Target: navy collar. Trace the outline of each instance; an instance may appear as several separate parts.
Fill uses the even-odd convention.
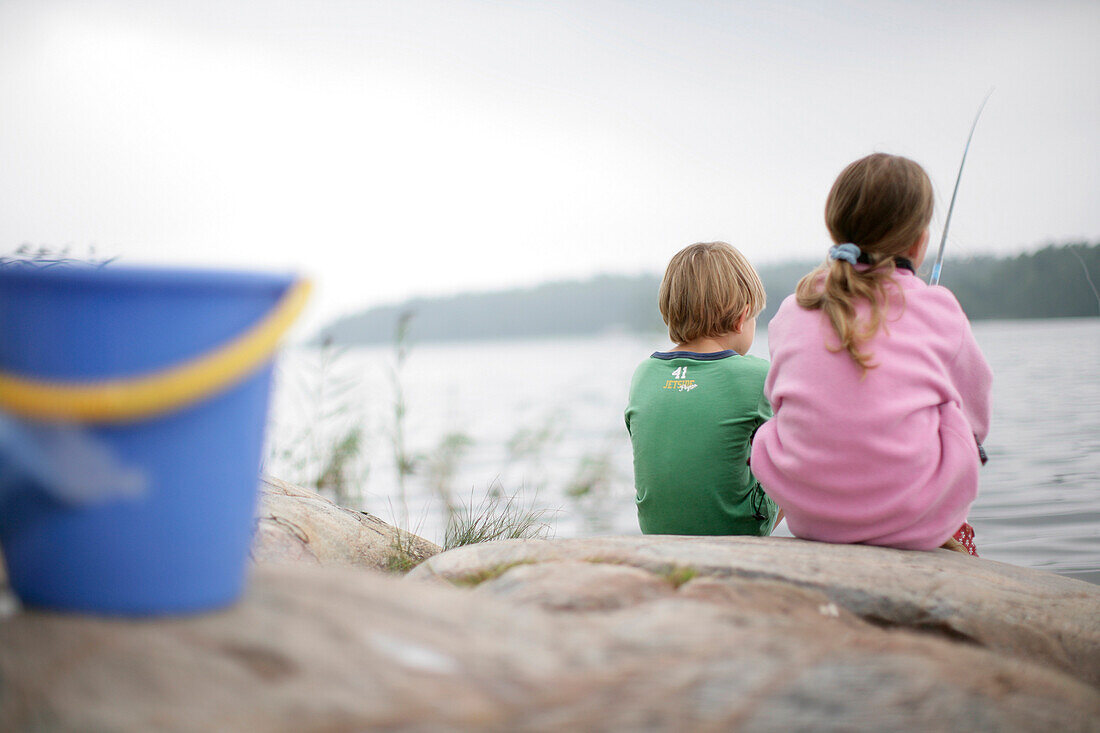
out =
[[[911,261],[907,258],[898,256],[894,258],[895,268],[907,270],[914,274],[916,274]],[[870,265],[872,264],[868,255],[862,251],[857,259],[860,264]]]
[[[725,359],[730,357],[739,355],[736,351],[727,349],[722,351],[705,353],[686,351],[654,352],[650,357],[663,360],[671,360],[677,358],[686,358],[705,361]]]

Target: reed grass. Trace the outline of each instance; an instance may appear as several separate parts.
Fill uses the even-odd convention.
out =
[[[84,254],[74,253],[72,245],[59,248],[42,245],[36,246],[29,243],[23,243],[10,254],[0,254],[0,267],[18,267],[22,266],[43,269],[59,266],[77,266],[102,268],[115,261],[117,257],[100,258],[97,254],[95,245],[89,245]]]
[[[357,505],[361,503],[370,468],[366,460],[367,435],[363,428],[365,417],[361,400],[362,380],[358,375],[346,369],[347,348],[334,345],[331,339],[325,339],[317,351],[305,375],[299,374],[294,382],[284,381],[279,388],[291,390],[301,417],[297,419],[291,437],[270,441],[265,463],[269,472],[273,465],[284,480],[319,492],[341,505]]]
[[[394,358],[389,371],[392,398],[387,436],[395,473],[396,498],[388,507],[395,532],[386,562],[388,571],[404,574],[424,559],[416,550],[419,531],[410,528],[409,496],[411,480],[418,477],[442,511],[444,549],[499,539],[545,538],[551,533],[550,510],[522,500],[520,491],[506,493],[498,479],[492,481],[482,497],[477,498],[472,490],[468,502],[456,497],[452,483],[475,440],[462,431],[448,431],[434,448],[422,452],[409,445],[407,423],[409,416],[404,374],[411,349],[409,334],[414,312],[406,310],[398,318],[394,334]],[[320,347],[312,380],[299,387],[310,418],[293,438],[270,452],[292,470],[291,482],[314,488],[341,504],[361,498],[361,478],[356,472],[363,459],[366,436],[363,426],[365,419],[354,397],[361,385],[356,377],[345,375],[339,365],[347,351],[326,340]],[[558,426],[550,421],[533,429],[520,428],[506,446],[506,466],[518,458],[538,459],[549,444],[561,438]]]
[[[614,504],[620,500],[615,494],[613,490],[617,476],[612,456],[613,450],[613,436],[609,435],[600,446],[582,455],[571,480],[566,484],[564,492],[565,496],[581,519],[586,533],[594,535],[609,532],[612,526],[610,519],[614,514]]]
[[[479,501],[475,502],[472,492],[469,503],[460,502],[451,517],[446,529],[443,545],[444,550],[482,542],[504,539],[529,539],[549,537],[551,526],[546,516],[551,513],[549,509],[537,507],[534,500],[526,504],[519,500],[520,492],[504,493],[498,483],[494,482]]]
[[[434,497],[440,501],[443,515],[444,527],[448,524],[459,508],[455,501],[451,485],[463,458],[474,442],[470,436],[460,431],[454,431],[445,434],[427,459],[426,481]]]
[[[406,441],[406,420],[408,411],[402,378],[409,351],[409,331],[415,312],[405,311],[398,316],[394,336],[395,361],[390,371],[391,385],[393,389],[391,445],[397,480],[398,496],[402,512],[402,523],[408,527],[408,509],[407,478],[415,473],[418,461],[417,457],[409,451]]]

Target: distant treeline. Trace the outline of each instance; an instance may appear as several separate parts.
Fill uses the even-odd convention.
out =
[[[408,336],[415,341],[477,340],[569,335],[588,335],[614,331],[654,332],[664,330],[656,304],[660,275],[631,276],[602,275],[583,281],[553,282],[531,288],[437,298],[418,298],[396,305],[377,307],[340,318],[321,330],[318,339],[344,344],[367,344],[393,341],[398,318],[405,313],[413,314]],[[952,290],[971,319],[1007,319],[1100,316],[1100,304],[1093,286],[1100,287],[1100,245],[1074,244],[1050,247],[1013,257],[983,256],[945,261],[941,284]],[[769,301],[759,323],[767,323],[785,297],[793,292],[798,280],[819,263],[797,262],[759,268]]]

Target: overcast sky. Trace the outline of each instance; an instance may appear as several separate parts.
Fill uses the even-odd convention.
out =
[[[665,2],[460,0],[371,2],[190,0],[177,2],[0,1],[0,254],[23,244],[87,247],[131,261],[302,270],[320,285],[309,321],[408,296],[507,287],[604,272],[661,271],[674,251],[694,241],[721,239],[735,244],[757,263],[822,256],[829,243],[822,221],[823,202],[834,177],[849,161],[875,150],[908,155],[927,167],[940,199],[933,235],[937,241],[971,119],[988,88],[997,87],[975,134],[948,241],[951,253],[1019,252],[1053,242],[1100,239],[1100,2],[882,2]]]

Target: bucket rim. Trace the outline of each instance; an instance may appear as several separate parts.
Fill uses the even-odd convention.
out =
[[[81,262],[39,265],[32,260],[15,260],[0,264],[0,282],[41,284],[55,281],[69,285],[84,285],[98,287],[145,289],[153,288],[158,289],[171,288],[180,290],[229,287],[261,289],[284,288],[301,278],[299,274],[288,271],[257,271],[238,269],[119,264],[109,263],[102,265]]]
[[[174,365],[142,374],[110,379],[71,381],[42,380],[0,371],[0,410],[28,419],[98,423],[121,423],[134,422],[176,410],[221,392],[239,382],[269,360],[282,337],[303,309],[311,291],[311,281],[299,279],[286,286],[278,301],[261,320],[239,335],[203,353]]]

